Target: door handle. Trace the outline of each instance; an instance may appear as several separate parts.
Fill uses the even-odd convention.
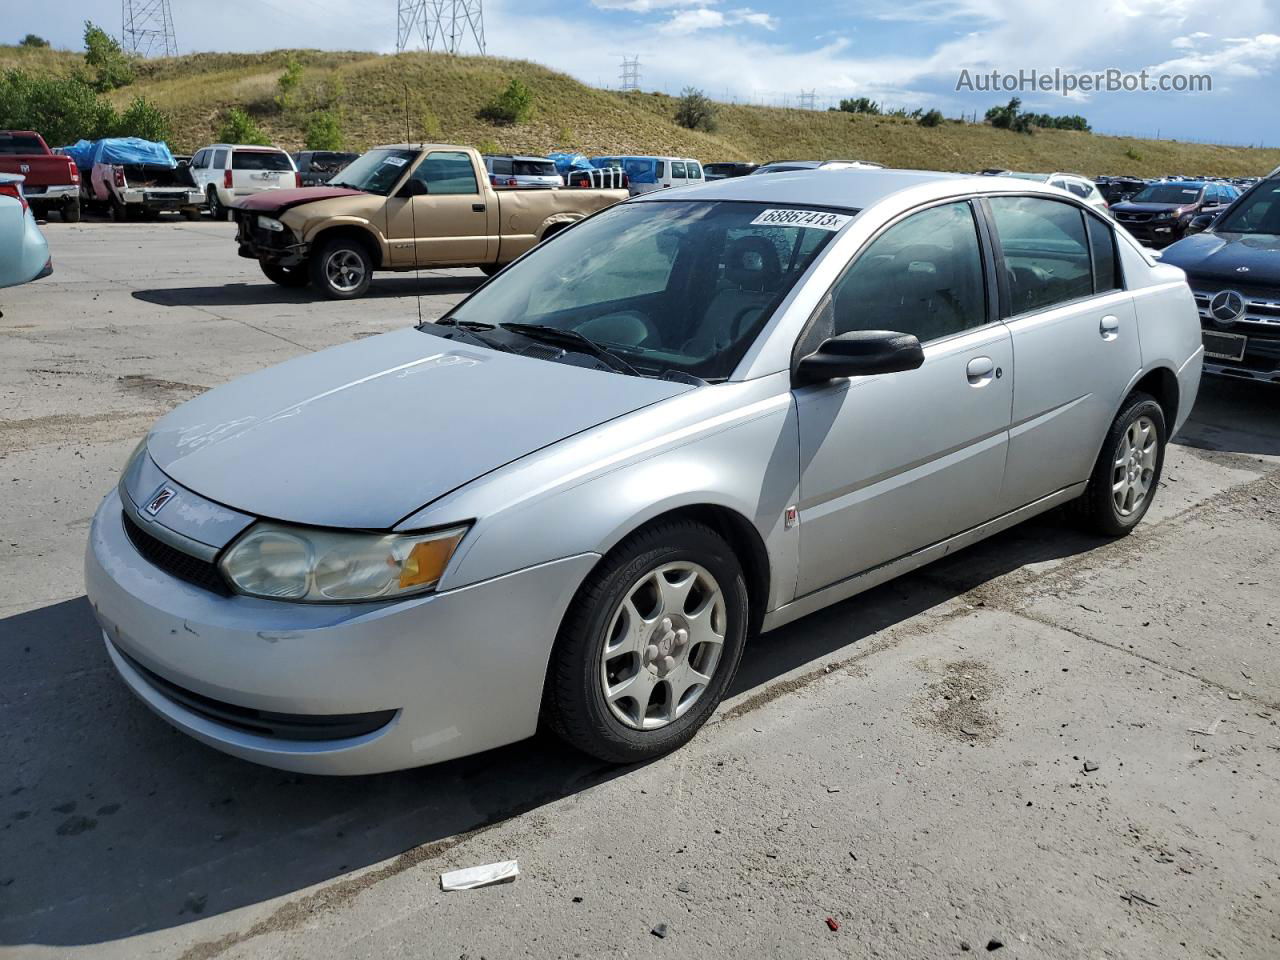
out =
[[[967,364],[966,371],[968,382],[974,386],[984,386],[992,380],[996,373],[995,364],[990,357],[980,356],[971,359]]]
[[[1118,318],[1112,315],[1108,315],[1101,318],[1099,329],[1101,337],[1107,341],[1112,341],[1118,338],[1120,327],[1120,322]]]
[[[485,203],[472,203],[472,211],[480,213],[485,212],[486,208]]]

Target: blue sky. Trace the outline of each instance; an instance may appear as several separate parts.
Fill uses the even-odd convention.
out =
[[[596,85],[617,86],[622,55],[640,55],[642,88],[675,91],[692,84],[715,98],[797,105],[801,90],[813,90],[820,107],[846,96],[867,96],[893,106],[939,108],[949,115],[984,110],[1009,94],[956,92],[959,71],[1015,73],[1022,70],[1093,72],[1107,70],[1212,76],[1211,93],[1022,93],[1025,106],[1045,113],[1082,113],[1101,132],[1280,146],[1280,0],[1235,0],[1231,4],[1185,0],[872,0],[856,4],[802,4],[781,0],[485,0],[485,22],[489,53],[535,60]],[[215,9],[193,0],[171,0],[180,50],[265,50],[281,46],[390,51],[395,45],[396,0],[220,0]],[[17,37],[31,30],[61,46],[79,47],[79,18],[90,17],[114,33],[119,30],[120,0],[78,0],[74,18],[59,4],[37,5],[0,0],[14,8],[2,18]]]

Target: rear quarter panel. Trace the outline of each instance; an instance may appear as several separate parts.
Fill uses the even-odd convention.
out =
[[[490,191],[491,201],[498,204],[500,244],[498,262],[505,263],[511,261],[535,245],[554,226],[571,224],[599,210],[628,198],[627,190],[564,189],[560,190],[520,190]]]
[[[1141,271],[1133,270],[1126,262],[1126,275],[1130,277],[1142,349],[1143,374],[1158,368],[1167,368],[1177,375],[1179,383],[1178,411],[1174,423],[1169,425],[1171,437],[1185,422],[1197,396],[1203,353],[1201,326],[1195,303],[1183,271],[1169,264],[1158,264]]]

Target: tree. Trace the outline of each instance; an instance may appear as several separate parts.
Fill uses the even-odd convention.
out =
[[[688,129],[709,132],[715,131],[717,121],[717,109],[711,100],[700,90],[693,87],[685,87],[678,100],[674,119],[680,125]]]
[[[944,118],[943,114],[938,109],[932,109],[918,116],[917,123],[923,127],[937,127],[943,122]]]
[[[305,147],[309,150],[340,151],[345,146],[339,117],[331,111],[318,111],[309,118],[305,133]]]
[[[9,69],[0,74],[0,129],[28,129],[38,131],[52,146],[69,144],[82,137],[93,138],[109,135],[117,119],[115,111],[87,85],[75,77],[44,74],[34,75],[18,69]]]
[[[121,114],[113,126],[115,136],[140,138],[153,141],[167,141],[171,135],[170,117],[143,96],[137,96]]]
[[[495,124],[510,125],[525,123],[530,119],[533,111],[533,93],[519,78],[513,78],[501,93],[478,111],[478,118]]]
[[[873,115],[880,115],[882,111],[881,105],[867,97],[859,97],[855,99],[847,98],[840,101],[839,110],[845,112]]]
[[[228,110],[224,121],[218,132],[218,140],[225,143],[240,144],[268,145],[270,141],[253,120],[243,109],[233,107]]]
[[[20,42],[20,46],[31,48],[48,48],[50,45],[49,41],[33,33],[28,33]]]
[[[302,80],[303,64],[295,57],[291,56],[287,62],[284,71],[277,82],[279,91],[275,99],[278,107],[282,110],[288,110],[295,106],[296,96]]]
[[[86,19],[84,28],[85,61],[94,70],[89,84],[98,92],[106,92],[131,83],[134,79],[134,69],[132,61],[123,51],[118,42],[101,28]]]

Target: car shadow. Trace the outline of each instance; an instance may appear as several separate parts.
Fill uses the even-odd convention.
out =
[[[132,297],[148,303],[161,306],[223,307],[300,303],[329,302],[327,298],[309,287],[286,288],[264,280],[263,282],[237,283],[190,287],[165,287],[132,291]],[[486,278],[478,273],[474,276],[411,275],[379,276],[371,284],[364,298],[383,298],[456,294],[466,294],[476,289]]]
[[[438,851],[471,833],[628,773],[567,749],[547,736],[433,767],[371,777],[323,778],[279,772],[220,754],[171,729],[133,698],[112,671],[85,597],[0,619],[0,720],[4,727],[0,814],[5,855],[0,864],[0,944],[88,945],[161,930],[304,889],[412,850]],[[1026,563],[1061,558],[1089,550],[1101,541],[1079,535],[1051,513],[920,571],[750,642],[731,693],[783,694],[790,686],[769,682],[836,650],[851,649],[874,632],[908,619]],[[418,854],[393,860],[392,870],[420,862]],[[750,710],[750,695],[732,709]]]
[[[1204,450],[1263,456],[1280,456],[1280,385],[1215,377],[1206,377],[1202,380],[1196,404],[1186,424],[1172,441],[1176,444]]]

